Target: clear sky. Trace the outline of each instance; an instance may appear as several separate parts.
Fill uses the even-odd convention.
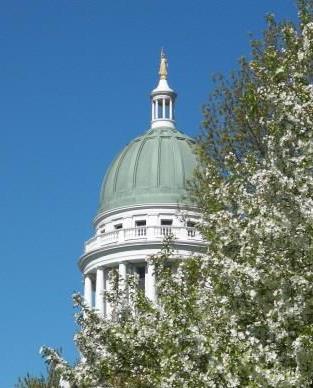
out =
[[[1,188],[0,195],[1,217],[0,230],[1,252],[0,283],[1,299],[0,340],[0,388],[12,388],[18,377],[28,372],[38,374],[45,369],[38,352],[42,344],[62,348],[66,357],[72,360],[76,358],[72,337],[75,330],[71,294],[83,286],[76,262],[83,249],[83,243],[92,235],[92,220],[97,208],[100,184],[107,167],[118,151],[137,135],[148,129],[150,117],[149,93],[156,84],[160,47],[165,47],[169,62],[169,83],[179,94],[176,114],[178,127],[190,135],[198,135],[202,108],[212,87],[211,78],[216,72],[226,73],[235,68],[239,57],[249,53],[249,31],[258,34],[264,26],[264,14],[272,10],[279,19],[296,17],[293,0],[175,0],[168,1],[128,0],[62,0],[1,0],[0,5],[0,166]]]

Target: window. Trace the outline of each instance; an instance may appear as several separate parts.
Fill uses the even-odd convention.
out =
[[[170,100],[166,100],[165,107],[165,118],[168,118],[169,120],[170,116],[169,101]]]
[[[169,219],[161,219],[161,226],[171,226],[173,222],[173,220]]]
[[[136,227],[139,227],[146,226],[146,220],[139,220],[135,222]]]
[[[135,221],[135,223],[136,228],[135,231],[136,236],[146,236],[146,220],[139,220]]]
[[[163,117],[162,110],[162,100],[157,100],[157,118],[161,118]]]
[[[161,235],[166,236],[171,235],[172,231],[171,227],[173,222],[173,220],[169,219],[161,219]]]
[[[145,267],[137,267],[137,272],[139,276],[139,278],[144,278],[145,276]]]
[[[136,267],[136,269],[135,270],[139,278],[139,285],[138,283],[139,289],[140,289],[144,290],[145,288],[145,267]]]
[[[162,109],[161,100],[155,100],[154,103],[154,119],[157,119],[162,118]]]
[[[196,223],[193,221],[189,221],[191,220],[187,221],[187,233],[188,237],[195,237],[195,227]]]
[[[123,228],[123,224],[121,223],[114,225],[114,229],[119,230],[117,229],[122,229]]]
[[[105,225],[103,224],[99,226],[99,232],[100,234],[104,234],[105,232]]]

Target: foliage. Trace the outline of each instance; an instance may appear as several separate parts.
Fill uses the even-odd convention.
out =
[[[169,260],[171,256],[170,241],[166,241],[161,254],[150,259],[154,263],[157,279],[158,305],[153,304],[145,298],[143,291],[136,286],[136,277],[128,277],[128,296],[117,286],[117,273],[112,273],[112,291],[106,295],[115,306],[114,315],[109,319],[102,319],[95,311],[88,308],[79,295],[75,295],[75,301],[82,309],[77,318],[82,330],[76,337],[76,341],[81,351],[84,362],[72,370],[57,354],[46,348],[42,351],[47,358],[58,364],[64,379],[81,387],[103,386],[108,387],[140,387],[144,388],[163,387],[202,386],[209,381],[206,373],[209,354],[209,339],[203,334],[208,321],[205,299],[209,298],[205,259],[192,258],[183,262],[173,262]]]
[[[219,333],[216,340],[220,347],[219,353],[224,359],[220,367],[225,376],[232,376],[224,384],[230,387],[231,381],[240,386],[271,386],[276,387],[311,386],[313,379],[313,335],[312,207],[313,182],[312,177],[313,155],[313,94],[312,77],[313,42],[312,1],[303,1],[299,4],[300,24],[298,29],[291,22],[277,23],[272,16],[267,17],[268,24],[263,41],[253,41],[252,59],[248,62],[247,78],[240,78],[243,83],[226,119],[224,127],[215,127],[211,119],[204,124],[208,131],[199,143],[198,152],[200,164],[192,188],[194,198],[203,216],[202,232],[207,240],[210,259],[210,278],[213,286],[212,297],[219,312],[225,321],[219,323]],[[224,94],[222,104],[227,105],[230,96]],[[215,136],[215,131],[220,131],[222,137]],[[232,87],[232,94],[239,90]]]
[[[252,42],[252,60],[242,60],[240,73],[234,76],[229,85],[222,81],[213,105],[207,104],[205,111],[205,132],[198,146],[199,166],[191,188],[193,197],[202,214],[201,231],[208,244],[208,250],[204,256],[179,262],[172,261],[169,240],[160,255],[151,259],[155,266],[158,295],[158,305],[151,304],[136,286],[136,277],[129,277],[127,290],[118,288],[118,274],[112,274],[112,291],[105,295],[115,307],[112,317],[104,319],[87,307],[79,296],[75,297],[76,302],[83,310],[77,315],[81,330],[75,338],[84,360],[73,369],[52,349],[44,348],[42,353],[58,368],[64,379],[79,387],[136,387],[140,388],[185,387],[310,387],[313,383],[313,174],[313,88],[312,83],[313,45],[313,24],[312,1],[299,1],[299,27],[289,22],[277,23],[272,15],[267,18],[267,28],[261,40]]]
[[[59,388],[60,374],[56,371],[53,363],[50,363],[47,369],[47,377],[46,377],[42,375],[39,377],[32,376],[28,373],[25,377],[21,378],[19,378],[18,382],[15,386],[15,388]],[[56,354],[60,354],[60,352],[56,352]]]
[[[239,70],[235,71],[227,78],[220,74],[214,77],[215,87],[209,96],[208,102],[203,107],[203,114],[204,118],[202,123],[203,133],[198,151],[213,161],[223,170],[225,169],[225,156],[230,153],[234,154],[238,161],[242,160],[248,152],[257,152],[261,158],[266,152],[265,138],[268,130],[265,122],[260,121],[260,117],[265,117],[271,114],[273,107],[269,102],[263,99],[259,100],[258,89],[264,82],[251,66],[251,62],[257,62],[259,66],[273,70],[275,68],[279,69],[280,59],[288,45],[290,50],[297,50],[297,46],[292,47],[292,35],[288,37],[286,32],[288,28],[298,30],[291,22],[277,23],[273,15],[269,14],[266,18],[267,27],[264,31],[262,39],[251,39],[251,60],[242,57],[239,62]],[[298,9],[302,31],[305,23],[309,23],[312,19],[313,9],[312,0],[299,0]],[[312,79],[312,68],[306,68],[306,76]],[[274,75],[275,82],[284,75],[280,71]]]

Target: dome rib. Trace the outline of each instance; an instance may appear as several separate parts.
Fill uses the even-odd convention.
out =
[[[187,184],[186,183],[186,173],[183,159],[181,153],[181,152],[176,153],[179,155],[181,168],[182,174],[183,185]],[[179,150],[180,147],[181,141],[179,138],[179,142],[176,145]]]
[[[113,192],[116,192],[117,181],[118,177],[118,173],[120,169],[120,167],[129,149],[127,146],[122,152],[120,157],[117,163],[117,167],[115,172],[114,179]]]
[[[182,170],[181,165],[181,155],[177,151],[177,147],[176,142],[172,142],[173,153],[175,164],[174,162],[175,170],[175,177],[180,177],[182,178],[182,182],[184,182],[183,175],[182,175],[180,170]],[[180,186],[179,178],[176,182],[177,186]]]
[[[161,154],[161,137],[159,137],[158,140],[158,145],[157,162],[157,187],[160,187],[160,170]]]
[[[133,178],[133,189],[136,185],[137,177],[138,167],[139,159],[142,152],[142,150],[144,146],[147,142],[147,139],[144,139],[141,143],[139,147],[139,149],[136,156],[134,169]]]

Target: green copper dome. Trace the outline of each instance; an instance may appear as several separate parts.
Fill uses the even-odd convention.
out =
[[[125,147],[112,163],[108,170],[103,182],[101,191],[99,212],[106,211],[121,207],[144,204],[187,203],[189,201],[183,198],[186,194],[186,182],[191,176],[196,164],[196,159],[193,152],[194,140],[173,128],[159,127],[146,132],[141,136],[135,139]]]

